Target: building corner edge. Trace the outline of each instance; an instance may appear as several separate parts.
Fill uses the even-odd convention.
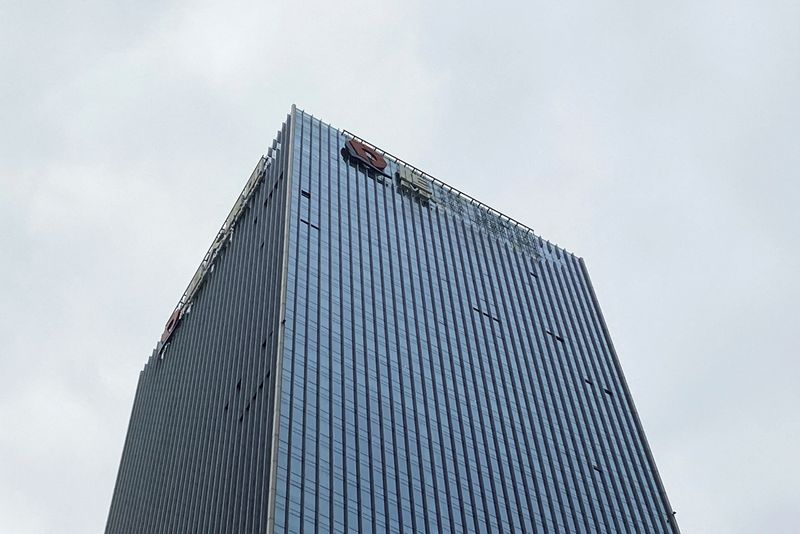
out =
[[[284,220],[284,232],[280,298],[277,349],[275,360],[275,385],[272,434],[269,439],[270,455],[270,478],[269,483],[266,534],[274,533],[277,480],[277,468],[280,421],[281,390],[285,324],[288,263],[288,255],[291,206],[291,191],[293,167],[294,140],[296,121],[296,106],[292,103],[289,120],[286,176],[286,198]]]
[[[644,449],[668,515],[667,519],[673,533],[681,534],[675,517],[675,513],[669,500],[653,455],[637,410],[635,405],[617,353],[610,335],[607,324],[601,309],[583,257],[578,259],[582,274],[586,281],[592,303],[596,310],[605,339],[607,343],[628,404],[632,412],[637,432],[644,446]]]

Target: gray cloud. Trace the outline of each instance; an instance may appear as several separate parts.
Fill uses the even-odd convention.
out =
[[[405,2],[266,6],[258,3],[11,3],[0,6],[0,224],[2,298],[0,312],[0,528],[1,532],[98,532],[104,525],[139,371],[172,308],[257,159],[269,143],[292,102],[338,126],[349,129],[537,229],[539,233],[586,258],[667,490],[684,532],[793,532],[799,496],[800,463],[793,461],[800,436],[797,349],[798,243],[800,44],[796,27],[800,9],[791,2],[566,3],[466,4]]]

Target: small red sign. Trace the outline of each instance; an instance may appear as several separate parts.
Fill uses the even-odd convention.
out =
[[[347,151],[349,156],[363,163],[369,167],[381,173],[387,166],[387,163],[381,154],[374,149],[362,143],[352,139],[349,139],[346,144]]]

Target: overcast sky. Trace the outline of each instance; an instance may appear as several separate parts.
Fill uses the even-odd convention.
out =
[[[800,257],[800,5],[790,1],[562,2],[473,3],[469,2],[298,2],[268,6],[266,2],[44,2],[0,0],[0,511],[0,533],[90,533],[104,528],[139,373],[173,308],[260,155],[265,152],[292,103],[334,125],[352,131],[524,223],[544,237],[585,258],[668,494],[684,533],[796,533],[800,506],[800,357],[797,340]]]

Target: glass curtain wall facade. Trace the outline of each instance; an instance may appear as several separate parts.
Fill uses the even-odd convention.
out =
[[[255,184],[252,206],[236,222],[235,239],[210,260],[217,269],[191,298],[181,299],[192,308],[168,336],[166,354],[155,352],[141,377],[109,520],[109,531],[130,531],[115,525],[147,525],[148,531],[207,530],[231,532],[679,532],[623,376],[582,259],[542,239],[525,227],[353,136],[293,108],[269,179]],[[282,196],[265,228],[254,221],[268,188]],[[239,311],[235,336],[214,324],[230,314],[219,302]],[[228,289],[225,267],[255,282],[238,282],[236,295],[217,296]],[[268,392],[247,401],[236,396],[239,383]],[[271,246],[260,248],[261,235],[276,233]],[[198,374],[207,377],[191,386],[182,382]],[[159,458],[159,446],[171,452]]]
[[[154,351],[141,371],[106,527],[106,533],[242,533],[267,531],[267,513],[275,406],[275,360],[279,349],[282,281],[285,276],[284,249],[288,192],[287,175],[291,150],[287,145],[293,119],[289,116],[266,155],[259,162],[179,304]]]

